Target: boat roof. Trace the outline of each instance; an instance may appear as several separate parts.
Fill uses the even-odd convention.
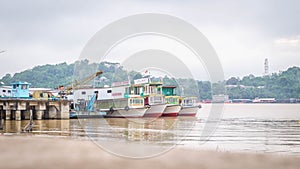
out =
[[[29,88],[30,91],[52,91],[52,89],[50,88]]]
[[[176,95],[171,95],[169,96],[165,96],[165,98],[180,98],[180,96]]]
[[[170,85],[166,85],[168,86],[163,86],[163,88],[176,88],[176,86]]]
[[[17,82],[11,83],[13,85],[17,84],[21,84],[30,85],[30,83],[26,82],[19,82],[21,81]]]
[[[135,87],[141,87],[145,85],[141,84],[133,84],[130,86]]]
[[[152,86],[157,85],[162,85],[162,82],[153,82],[149,83],[149,85],[154,85]]]

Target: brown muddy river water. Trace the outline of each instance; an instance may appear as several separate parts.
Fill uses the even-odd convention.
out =
[[[12,135],[47,137],[59,137],[81,140],[86,140],[90,139],[100,146],[114,153],[119,150],[110,150],[109,145],[113,144],[116,145],[121,142],[126,143],[136,143],[140,145],[151,145],[164,147],[163,152],[175,146],[197,149],[211,149],[219,151],[233,151],[257,153],[283,154],[288,155],[300,156],[300,104],[224,104],[223,112],[211,112],[212,104],[203,104],[196,117],[173,117],[153,119],[141,118],[130,119],[112,118],[57,120],[34,120],[33,132],[27,133],[22,131],[24,127],[30,121],[4,121],[3,128],[0,132],[1,137]],[[215,114],[222,115],[221,119],[215,118],[211,118]]]

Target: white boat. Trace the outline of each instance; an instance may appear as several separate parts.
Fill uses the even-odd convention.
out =
[[[166,107],[164,96],[162,93],[162,82],[150,82],[150,78],[141,78],[143,79],[139,79],[135,80],[135,84],[131,85],[128,89],[128,92],[130,96],[140,96],[144,98],[144,105],[147,109],[148,108],[144,115],[144,117],[161,117]]]
[[[123,104],[115,104],[116,102],[120,102],[121,99],[115,100],[110,101],[113,103],[114,103],[115,107],[112,107],[108,109],[99,109],[106,112],[106,116],[105,117],[127,118],[138,118],[143,117],[148,108],[144,106],[144,99],[141,97],[134,97],[132,98],[128,98],[122,99],[125,104],[124,103],[122,107],[121,105]],[[100,101],[100,105],[101,107],[101,103]],[[127,105],[126,103],[127,100]],[[103,102],[102,103],[103,105]]]
[[[197,101],[197,97],[183,97],[182,100],[181,110],[179,111],[178,116],[196,116],[197,112],[201,107],[202,106],[198,105]]]
[[[164,95],[160,94],[156,94],[152,93],[153,94],[148,94],[145,98],[145,106],[149,106],[149,108],[146,112],[144,116],[145,117],[158,117],[162,116],[163,113],[167,105],[164,102]]]
[[[181,106],[179,105],[167,105],[166,108],[163,113],[162,116],[173,117],[179,116],[178,115],[179,111],[181,110]]]
[[[197,107],[181,107],[183,108],[179,111],[178,116],[196,116],[197,112],[199,109],[199,107],[195,106]]]
[[[125,109],[112,110],[112,111],[110,110],[106,111],[106,115],[103,117],[118,118],[140,118],[144,117],[144,115],[147,110],[147,108],[143,108],[145,107],[141,108],[136,108],[127,110]]]
[[[155,105],[151,105],[148,109],[144,115],[144,117],[154,117],[156,118],[162,116],[163,113],[167,105],[165,104],[157,104]]]
[[[128,95],[126,91],[128,87],[127,83],[123,83],[127,85],[122,86],[118,86],[99,88],[81,88],[74,91],[74,101],[76,109],[82,111],[87,109],[88,103],[94,95],[97,95],[95,102],[93,104],[95,112],[104,112],[106,113],[105,117],[122,117],[126,118],[133,117],[143,117],[145,113],[148,108],[144,106],[144,98],[138,95]]]
[[[104,111],[106,112],[106,116],[104,117],[108,117],[127,118],[136,118],[143,117],[146,111],[147,111],[147,107],[144,106],[144,98],[142,97],[137,96],[135,97],[121,98],[106,100],[100,100],[96,103],[98,111]]]

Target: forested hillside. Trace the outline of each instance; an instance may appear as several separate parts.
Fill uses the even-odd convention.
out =
[[[38,66],[34,67],[33,69],[29,69],[19,73],[16,73],[12,76],[11,74],[7,74],[1,79],[0,80],[1,81],[5,83],[5,85],[10,85],[10,83],[20,81],[25,81],[31,83],[31,87],[37,87],[54,88],[61,84],[65,84],[71,82],[73,77],[74,64],[70,64],[63,63],[59,64],[53,65],[46,64],[48,65]]]
[[[240,78],[236,77],[232,77],[227,80],[226,81],[212,84],[208,81],[195,81],[191,79],[173,79],[166,77],[160,78],[158,79],[163,80],[164,84],[169,85],[184,86],[185,89],[178,89],[179,94],[192,95],[198,95],[199,99],[211,99],[213,94],[220,94],[224,91],[228,94],[230,99],[252,99],[256,97],[272,97],[279,99],[300,98],[300,67],[292,67],[279,73],[274,73],[268,76],[258,76],[250,75]],[[86,60],[78,61],[72,64],[63,63],[54,65],[48,65],[37,66],[33,68],[13,75],[7,74],[0,79],[5,85],[10,85],[10,83],[18,81],[25,81],[31,83],[31,87],[37,87],[56,88],[60,85],[69,85],[75,80],[73,79],[79,80],[90,75],[98,70],[102,70],[103,74],[94,81],[89,83],[97,84],[98,86],[111,85],[112,82],[125,81],[129,78],[132,80],[143,77],[140,73],[132,72],[127,73],[118,63],[103,62],[98,64],[90,63]]]
[[[247,98],[252,99],[256,97],[273,97],[279,99],[300,98],[300,67],[292,67],[279,73],[274,73],[268,76],[256,77],[252,75],[246,76],[241,79],[232,77],[226,81],[226,85],[227,85],[226,89],[228,94],[230,98]]]

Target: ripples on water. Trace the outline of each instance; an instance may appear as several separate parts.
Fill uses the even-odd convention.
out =
[[[223,117],[217,124],[217,128],[208,139],[208,140],[202,136],[205,125],[209,124],[208,116],[210,112],[210,105],[203,105],[203,109],[199,111],[197,117],[185,117],[150,119],[119,119],[121,118],[66,120],[35,120],[32,133],[26,133],[22,131],[23,127],[30,121],[6,121],[3,125],[4,129],[0,133],[3,135],[30,135],[64,137],[80,140],[86,140],[90,138],[99,141],[124,142],[137,142],[145,144],[174,145],[191,148],[210,149],[221,151],[235,151],[258,152],[284,154],[300,156],[300,105],[287,104],[287,105],[276,104],[258,105],[253,104],[243,105],[230,104],[225,106]]]

